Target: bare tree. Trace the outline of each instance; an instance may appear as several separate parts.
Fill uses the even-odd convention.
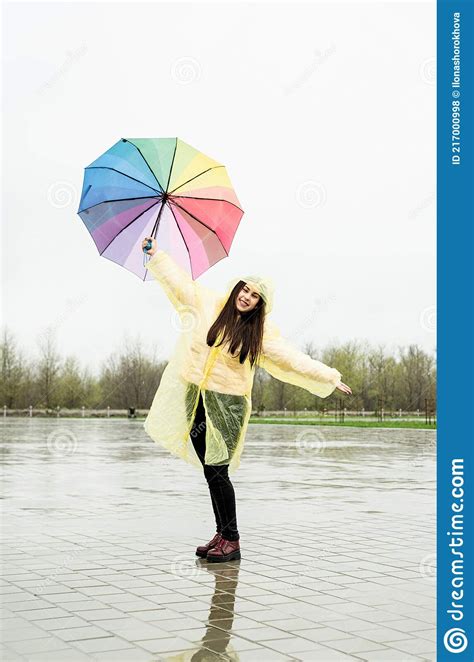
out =
[[[55,333],[50,326],[38,337],[38,342],[40,357],[37,367],[37,380],[39,388],[40,397],[45,407],[49,409],[58,404],[59,397],[57,390],[59,383],[59,377],[61,366],[61,360],[57,349]]]
[[[400,362],[404,384],[405,400],[406,398],[405,407],[408,409],[424,409],[424,400],[432,394],[434,379],[434,359],[428,355],[416,345],[409,345],[408,348],[400,348]]]
[[[166,363],[157,361],[155,347],[151,359],[146,356],[141,340],[137,338],[133,340],[125,338],[124,349],[109,356],[103,366],[100,380],[102,392],[102,406],[107,405],[117,408],[125,408],[129,407],[144,408],[149,407],[160,381]]]
[[[11,408],[18,406],[18,401],[21,389],[22,381],[25,371],[23,358],[19,353],[16,346],[16,342],[11,332],[5,327],[2,332],[1,346],[1,382],[0,386],[1,400],[1,404]]]
[[[64,362],[61,371],[59,380],[60,384],[58,390],[58,402],[62,407],[74,409],[85,405],[87,394],[87,385],[85,382],[83,374],[76,358],[74,357],[68,357]]]
[[[269,382],[268,375],[265,370],[257,366],[256,368],[254,380],[252,390],[252,398],[253,410],[260,411],[265,408],[268,408],[268,403],[265,399],[265,395],[267,390],[266,387],[268,380]]]

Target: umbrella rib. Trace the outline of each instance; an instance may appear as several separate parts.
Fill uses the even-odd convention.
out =
[[[157,204],[159,204],[159,200],[155,204],[145,210],[142,211],[139,215],[135,217],[120,230],[111,240],[103,250],[98,254],[102,255],[116,238],[128,227],[145,213],[151,209]]]
[[[79,214],[81,214],[103,204],[107,204],[115,202],[123,202],[131,200],[144,200],[151,199],[149,200],[155,199],[151,196],[144,196],[142,197],[123,198],[117,199],[108,199],[104,201],[95,204],[79,212]]]
[[[208,226],[201,220],[177,203],[172,200],[170,206],[171,208],[171,204],[175,204],[179,207],[195,220],[199,223],[206,227],[209,231],[213,233],[221,244],[222,247],[227,256],[229,255],[222,244],[221,240],[220,239],[215,230],[214,230]]]
[[[168,179],[165,192],[168,192],[168,188],[170,183],[171,176],[174,163],[174,161],[177,149],[177,144],[178,138],[176,138],[175,141],[175,145],[174,149],[173,156],[168,177]]]
[[[127,139],[124,139],[128,142],[134,146],[135,148],[139,153],[146,164],[152,175],[158,184],[158,185],[162,190],[163,192],[163,188],[156,175],[153,171],[147,160],[144,156],[140,149],[137,145],[131,141]]]
[[[226,167],[222,165],[218,165],[220,166],[214,166],[196,175],[185,182],[171,191],[169,191],[169,194],[171,194],[175,191],[184,186],[188,183],[213,169]]]
[[[236,204],[224,199],[202,197],[194,196],[179,195],[177,196],[172,196],[174,200],[174,198],[180,198],[191,199],[202,200],[219,201],[227,203],[233,206],[243,212],[243,210],[237,205]]]
[[[171,212],[172,213],[177,227],[181,235],[183,242],[188,253],[188,256],[191,272],[193,275],[193,267],[191,257],[191,253],[188,246],[180,227],[173,210],[169,204]]]
[[[135,181],[143,186],[145,186],[158,193],[163,193],[157,189],[146,184],[137,179],[118,170],[117,169],[106,166],[89,166],[85,169],[87,170],[92,169],[106,169],[114,171],[123,176]]]

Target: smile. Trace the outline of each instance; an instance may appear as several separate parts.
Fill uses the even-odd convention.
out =
[[[239,302],[243,305],[248,307],[249,304],[245,301],[241,299],[239,299]]]

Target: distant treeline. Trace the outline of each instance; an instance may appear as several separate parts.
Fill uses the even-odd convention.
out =
[[[82,366],[75,357],[62,357],[58,351],[54,332],[50,328],[38,338],[38,358],[29,359],[20,348],[13,334],[5,327],[1,339],[1,366],[0,405],[11,409],[44,408],[48,409],[67,408],[106,409],[149,408],[167,362],[156,358],[157,350],[148,351],[140,340],[124,339],[122,347],[105,358],[96,376]],[[300,350],[342,372],[342,380],[352,388],[353,396],[344,396],[337,390],[327,398],[321,399],[300,388],[278,381],[259,368],[256,372],[252,396],[254,410],[284,410],[295,411],[333,409],[342,396],[347,409],[373,411],[382,408],[386,410],[424,411],[426,399],[434,409],[436,405],[436,367],[434,358],[415,345],[398,348],[396,355],[388,354],[382,345],[375,347],[364,341],[350,341],[338,346],[330,345],[318,351],[313,343],[308,343]]]

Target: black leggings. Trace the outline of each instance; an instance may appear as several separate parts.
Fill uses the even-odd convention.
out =
[[[201,392],[200,395],[190,436],[195,450],[203,466],[205,477],[208,483],[216,524],[216,530],[221,532],[222,537],[229,540],[238,540],[240,536],[237,528],[235,492],[228,474],[229,465],[208,465],[204,463],[206,444],[206,428],[205,411]]]

